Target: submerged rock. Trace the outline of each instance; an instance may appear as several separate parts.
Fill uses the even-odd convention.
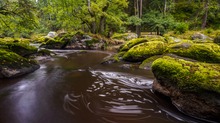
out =
[[[39,64],[36,63],[36,61],[27,59],[20,56],[15,53],[6,51],[6,50],[1,49],[0,52],[0,62],[1,60],[0,69],[0,78],[10,78],[15,77],[29,73],[30,73],[40,68]]]
[[[154,81],[153,88],[156,91],[170,97],[173,103],[178,109],[187,114],[195,117],[207,119],[211,120],[220,121],[220,65],[216,64],[212,64],[196,62],[187,61],[182,59],[177,59],[166,56],[155,61],[154,61],[152,66],[152,70],[156,78],[156,81]]]

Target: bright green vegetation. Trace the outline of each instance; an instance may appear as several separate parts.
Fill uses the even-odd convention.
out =
[[[155,41],[151,42],[147,42],[139,44],[133,47],[124,54],[123,59],[127,61],[132,61],[136,62],[145,60],[145,59],[155,55],[160,55],[164,53],[166,48],[166,44],[164,42],[158,41]]]
[[[28,67],[32,65],[32,64],[36,64],[36,62],[32,60],[27,59],[13,52],[2,49],[0,49],[0,68],[10,68],[19,69],[24,67]]]
[[[57,40],[52,38],[46,38],[45,42],[46,41],[47,42],[43,43],[44,44],[40,46],[44,46],[45,44],[46,48],[51,49],[55,48],[58,49],[62,49],[60,48],[64,47],[64,45],[65,41],[61,40]]]
[[[25,56],[29,56],[33,54],[37,53],[37,48],[34,47],[26,44],[16,43],[9,43],[11,44],[7,44],[9,50],[10,50],[18,54],[18,55]]]
[[[130,34],[126,33],[116,33],[110,38],[115,39],[120,39],[127,40],[127,36]]]
[[[220,6],[219,8],[220,2],[217,0],[180,0],[176,1],[172,0],[136,0],[138,1],[130,0],[64,0],[1,0],[0,5],[0,37],[31,37],[32,34],[47,33],[50,31],[76,31],[80,30],[91,33],[104,35],[116,39],[126,39],[128,33],[124,32],[137,32],[138,36],[141,31],[155,32],[159,35],[162,35],[172,30],[174,34],[182,34],[190,30],[208,29],[204,33],[209,36],[208,34],[213,32],[213,29],[220,29],[219,23],[220,15],[219,16]],[[216,37],[212,35],[211,38]],[[135,11],[137,10],[143,10],[141,11]]]
[[[120,52],[116,54],[113,56],[113,59],[118,62],[120,61],[123,56],[126,52]]]
[[[169,46],[169,52],[181,56],[190,58],[204,62],[219,63],[220,63],[220,46],[216,45],[218,44],[210,43],[178,43]]]
[[[120,50],[121,51],[127,51],[134,46],[141,43],[149,41],[145,38],[136,38],[138,39],[133,39],[125,43]]]
[[[152,63],[152,70],[155,76],[160,83],[166,84],[178,87],[181,91],[196,92],[210,91],[220,93],[220,65],[218,64],[212,64],[196,62],[187,61],[182,59],[177,59],[166,56],[158,59]]]
[[[165,38],[163,36],[155,35],[149,35],[145,38],[147,38],[147,40],[152,41],[159,41],[166,42]]]
[[[45,49],[42,49],[38,51],[37,54],[37,55],[44,56],[50,56],[51,54],[55,54],[55,53],[49,50]]]
[[[29,56],[33,54],[37,53],[37,48],[34,47],[29,45],[29,40],[19,40],[10,38],[6,39],[8,38],[4,39],[0,39],[0,47],[4,49],[7,49],[16,53],[19,55],[24,56]]]

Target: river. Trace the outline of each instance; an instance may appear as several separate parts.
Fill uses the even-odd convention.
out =
[[[152,91],[152,84],[154,77],[150,70],[128,69],[121,67],[124,64],[118,63],[105,65],[100,64],[105,57],[108,56],[108,53],[93,51],[55,51],[58,55],[54,57],[52,61],[42,64],[40,69],[30,74],[12,79],[6,79],[0,80],[0,123],[177,123],[192,122],[190,123],[203,122],[201,121],[187,116],[180,112],[172,105],[170,100],[160,95],[156,94]]]

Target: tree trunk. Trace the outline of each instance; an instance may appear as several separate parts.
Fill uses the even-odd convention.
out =
[[[104,34],[105,28],[105,23],[106,19],[103,15],[100,19],[99,32],[100,34]]]
[[[164,15],[166,15],[167,7],[167,0],[164,0]]]
[[[95,15],[92,11],[91,8],[91,1],[89,0],[87,0],[88,12],[89,10],[90,15],[92,18],[96,16]],[[96,31],[96,22],[94,22],[96,21],[92,22],[90,27],[93,29],[91,29],[92,33],[94,33],[95,35]]]
[[[209,1],[207,0],[205,0],[204,9],[205,7],[205,13],[203,17],[202,24],[201,28],[204,29],[206,27],[208,14],[208,5]]]
[[[106,19],[105,15],[102,15],[100,18],[99,28],[99,32],[100,34],[104,34],[105,28]],[[109,6],[109,2],[107,2],[106,6],[102,8],[102,11],[105,12],[107,11]]]
[[[142,2],[144,1],[140,0],[136,0],[135,11],[135,15],[140,18],[142,17],[142,4],[143,6]],[[141,35],[141,25],[136,25],[136,33],[139,38]]]

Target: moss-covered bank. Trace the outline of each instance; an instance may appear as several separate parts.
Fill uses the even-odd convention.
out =
[[[27,57],[33,54],[37,53],[37,51],[38,49],[32,46],[31,47],[28,40],[23,40],[19,39],[21,40],[17,39],[7,38],[5,39],[0,39],[0,48],[4,49],[9,50],[18,54],[22,56]]]
[[[0,78],[7,78],[14,77],[28,73],[29,73],[39,68],[40,67],[36,62],[36,61],[24,58],[24,57],[18,55],[18,54],[9,51],[3,50],[5,49],[0,49]]]

